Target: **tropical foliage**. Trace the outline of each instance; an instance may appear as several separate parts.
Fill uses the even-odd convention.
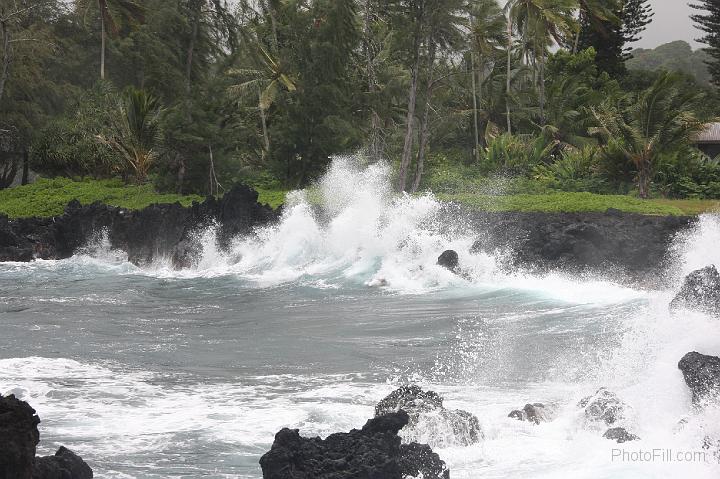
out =
[[[27,181],[33,175],[120,180],[178,194],[219,194],[240,180],[269,193],[303,186],[322,175],[332,155],[362,151],[372,161],[384,159],[396,166],[396,189],[411,192],[432,188],[449,194],[492,189],[522,193],[562,191],[705,198],[719,196],[720,165],[691,146],[694,134],[718,113],[718,92],[686,75],[676,75],[625,67],[631,45],[653,17],[647,0],[416,0],[237,0],[88,0],[0,1],[0,188]],[[695,18],[708,28],[708,43],[716,23]]]

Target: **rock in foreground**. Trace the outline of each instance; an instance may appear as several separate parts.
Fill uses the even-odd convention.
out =
[[[482,437],[482,431],[477,417],[467,411],[446,409],[443,405],[443,398],[433,391],[424,391],[417,385],[400,387],[379,402],[375,408],[376,417],[393,412],[404,411],[409,415],[409,422],[404,431],[404,436],[413,440],[422,439],[424,443],[428,438],[431,446],[440,447],[455,445],[465,446],[478,442]]]
[[[720,274],[715,266],[713,265],[690,273],[685,279],[682,287],[671,303],[671,309],[685,308],[697,310],[712,314],[720,314]]]
[[[18,400],[13,394],[6,397],[0,396],[0,479],[90,479],[94,476],[92,469],[78,456],[64,447],[60,447],[54,456],[40,457],[35,457],[36,447],[39,441],[39,433],[37,426],[40,421],[34,409],[25,402]]]
[[[720,358],[701,354],[697,352],[689,352],[678,362],[678,367],[682,372],[686,383],[692,393],[693,403],[698,404],[706,400],[717,399],[720,394]]]
[[[355,429],[347,433],[338,433],[330,435],[326,439],[301,437],[298,430],[283,429],[276,434],[271,450],[260,459],[264,479],[343,479],[347,478],[368,479],[400,479],[422,475],[423,479],[449,479],[449,473],[443,461],[428,446],[415,443],[401,445],[401,440],[397,433],[409,422],[408,414],[402,411],[377,417],[368,421],[360,431]]]

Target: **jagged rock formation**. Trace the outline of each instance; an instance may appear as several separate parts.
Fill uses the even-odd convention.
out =
[[[551,406],[540,403],[534,403],[532,404],[527,404],[520,410],[514,410],[509,413],[508,417],[523,421],[531,422],[538,425],[542,422],[549,422],[554,418],[555,408]]]
[[[403,411],[380,416],[369,420],[361,430],[354,429],[348,433],[338,433],[330,435],[326,439],[301,437],[298,430],[283,429],[276,434],[271,450],[259,459],[264,479],[339,479],[343,478],[392,479],[400,479],[422,475],[423,479],[449,479],[449,473],[443,461],[428,446],[415,443],[402,445],[398,433],[409,421],[409,415]]]
[[[6,397],[0,396],[0,479],[90,479],[94,476],[92,469],[78,456],[64,447],[60,447],[54,456],[40,457],[35,457],[36,447],[39,441],[39,432],[37,426],[40,422],[35,410],[25,402],[18,400],[13,394]]]
[[[713,265],[690,273],[685,279],[681,289],[672,301],[670,306],[672,310],[680,308],[696,309],[702,311],[712,314],[720,314],[720,274],[715,266]]]
[[[437,447],[451,445],[467,445],[475,443],[482,439],[482,430],[477,417],[467,411],[446,409],[443,405],[443,398],[433,391],[424,391],[417,385],[400,387],[379,402],[374,409],[376,417],[393,412],[404,411],[409,415],[409,422],[403,432],[405,436],[411,439],[430,438],[430,446]]]
[[[257,203],[258,193],[254,190],[241,184],[230,190],[220,200],[210,197],[202,203],[196,203],[187,208],[177,204],[152,205],[144,209],[135,211],[109,206],[99,203],[83,206],[77,200],[69,203],[63,215],[53,218],[31,218],[12,220],[0,215],[0,261],[29,261],[35,258],[50,259],[62,259],[70,256],[86,243],[92,236],[104,231],[107,235],[111,247],[127,252],[129,260],[137,264],[146,264],[158,256],[171,257],[177,267],[188,267],[195,261],[200,250],[196,234],[199,229],[216,224],[220,243],[226,245],[235,235],[251,233],[253,227],[264,224],[277,218],[277,213],[270,208]]]
[[[720,358],[701,354],[697,352],[689,352],[678,362],[678,367],[682,372],[686,383],[692,393],[692,399],[694,404],[698,405],[707,400],[717,400],[720,395]]]

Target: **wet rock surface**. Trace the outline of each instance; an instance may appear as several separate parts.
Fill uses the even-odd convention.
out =
[[[682,373],[685,381],[692,394],[693,403],[697,405],[705,401],[718,399],[720,395],[720,358],[713,356],[706,355],[696,352],[689,352],[679,361],[678,366]]]
[[[607,439],[616,441],[618,443],[622,443],[641,439],[635,435],[630,433],[625,429],[621,427],[617,427],[608,429],[602,436]]]
[[[560,270],[576,273],[588,273],[603,272],[618,280],[639,283],[656,282],[668,264],[668,252],[674,236],[695,224],[696,217],[650,216],[612,211],[604,213],[534,213],[508,212],[500,213],[469,211],[470,227],[475,231],[483,232],[473,244],[473,251],[498,252],[507,253],[504,257],[508,268],[522,267],[540,272]]]
[[[4,397],[0,395],[0,479],[92,479],[93,471],[81,458],[65,447],[61,447],[54,456],[40,457],[35,457],[36,447],[39,441],[39,432],[37,426],[41,422],[34,409],[27,403],[18,399],[13,395]]]
[[[522,409],[514,410],[509,413],[508,417],[522,421],[526,421],[538,425],[543,422],[549,422],[554,418],[555,412],[555,407],[541,403],[534,403],[532,404],[526,404]]]
[[[434,391],[425,391],[417,385],[401,387],[391,393],[377,404],[375,408],[376,417],[386,414],[401,411],[406,412],[409,416],[408,424],[403,432],[408,438],[428,440],[431,446],[436,447],[452,445],[460,445],[465,446],[478,442],[483,436],[479,421],[476,416],[466,411],[446,409],[443,405],[443,398]]]
[[[624,419],[625,414],[628,407],[615,393],[604,388],[599,388],[595,394],[584,398],[578,403],[578,407],[583,408],[586,420],[590,422],[598,422],[603,423],[608,426],[614,425]]]
[[[177,204],[152,205],[141,210],[133,211],[99,203],[83,206],[76,200],[69,203],[63,215],[52,218],[28,218],[12,220],[0,215],[0,261],[30,261],[35,258],[48,259],[61,259],[69,257],[96,235],[102,232],[106,233],[111,247],[127,252],[130,261],[140,265],[149,263],[158,256],[170,257],[178,268],[192,265],[200,252],[198,232],[209,225],[217,225],[218,239],[221,246],[226,246],[235,235],[251,233],[254,227],[268,223],[278,218],[278,212],[257,203],[258,195],[256,191],[244,185],[239,185],[228,191],[220,200],[210,197],[202,203],[194,203],[190,208]]]
[[[670,307],[674,310],[682,308],[694,309],[712,314],[720,314],[720,274],[715,266],[713,265],[690,273],[685,279],[681,289],[672,301]]]
[[[388,479],[400,479],[422,475],[423,479],[449,479],[449,472],[444,463],[427,445],[414,443],[402,444],[398,433],[409,421],[409,415],[403,411],[379,416],[368,421],[361,430],[354,429],[347,433],[338,433],[330,435],[326,439],[301,437],[297,429],[283,429],[276,434],[271,450],[259,459],[264,479],[336,479],[347,478]]]
[[[446,250],[438,257],[437,264],[453,272],[457,272],[459,267],[459,257],[457,252],[453,250]]]

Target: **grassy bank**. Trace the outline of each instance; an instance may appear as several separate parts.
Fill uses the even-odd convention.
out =
[[[65,178],[41,179],[30,185],[0,190],[0,212],[13,218],[34,216],[45,217],[61,215],[70,200],[76,199],[85,205],[98,201],[111,205],[131,209],[140,209],[155,203],[172,203],[179,202],[186,206],[203,198],[194,195],[186,196],[171,194],[157,194],[151,185],[127,185],[118,180],[98,180],[74,181]]]
[[[495,196],[472,194],[438,194],[438,198],[445,201],[454,201],[479,210],[488,211],[549,212],[605,212],[609,207],[625,212],[652,215],[695,215],[707,212],[720,211],[720,201],[714,200],[680,200],[658,199],[642,200],[631,196],[615,195],[601,195],[589,193],[580,193],[558,192],[554,193],[532,195],[524,194],[501,196]]]
[[[193,201],[202,201],[203,197],[192,195],[160,194],[154,191],[151,185],[127,185],[118,180],[98,180],[76,181],[62,178],[52,179],[41,179],[32,185],[0,190],[0,212],[13,218],[34,216],[47,217],[61,215],[67,203],[76,198],[84,205],[98,201],[111,205],[131,209],[140,209],[155,203],[180,203],[188,207]],[[720,210],[720,200],[675,200],[661,199],[641,200],[630,196],[612,195],[601,195],[589,193],[559,193],[496,196],[465,193],[436,195],[440,200],[457,202],[476,209],[487,211],[550,212],[604,212],[610,207],[621,211],[651,215],[693,215]],[[259,201],[276,208],[284,202],[286,191],[259,188]]]

